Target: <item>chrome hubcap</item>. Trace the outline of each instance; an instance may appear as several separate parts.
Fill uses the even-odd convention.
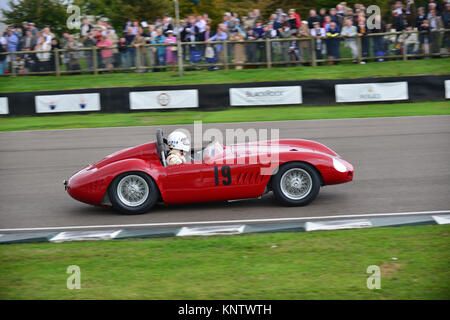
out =
[[[310,192],[312,188],[312,179],[309,173],[302,169],[298,168],[293,168],[285,172],[281,178],[281,190],[286,197],[293,200],[299,200],[305,198]]]
[[[148,197],[149,193],[149,188],[148,184],[146,180],[140,176],[136,175],[128,175],[121,179],[117,187],[117,193],[119,198],[121,202],[128,206],[135,207],[140,205],[144,203]]]

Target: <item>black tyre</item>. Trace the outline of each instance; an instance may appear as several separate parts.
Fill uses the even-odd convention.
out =
[[[155,204],[159,197],[159,191],[157,186],[153,179],[143,172],[127,172],[116,177],[111,184],[108,190],[111,202],[114,208],[125,214],[132,215],[147,213]]]
[[[315,199],[319,192],[321,184],[321,180],[319,174],[314,167],[306,163],[300,162],[291,162],[281,166],[279,169],[277,174],[272,178],[272,187],[275,198],[283,205],[288,206],[305,206]]]

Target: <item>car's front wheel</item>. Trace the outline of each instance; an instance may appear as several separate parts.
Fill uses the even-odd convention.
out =
[[[315,199],[319,192],[321,183],[320,177],[314,167],[306,163],[300,162],[292,162],[282,165],[279,169],[277,173],[273,178],[272,187],[275,197],[282,205],[291,206],[303,206],[308,204]]]
[[[151,177],[142,172],[127,172],[116,177],[111,184],[108,190],[111,202],[114,208],[125,214],[132,215],[146,213],[154,206],[158,199],[159,192],[156,184]]]

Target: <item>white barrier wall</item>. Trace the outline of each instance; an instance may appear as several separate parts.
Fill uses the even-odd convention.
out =
[[[335,85],[335,90],[336,102],[358,102],[381,101],[385,101],[408,100],[408,86],[407,82],[387,82],[385,83],[371,83],[349,84],[341,84]]]
[[[100,93],[82,93],[80,94],[72,94],[50,95],[40,95],[35,97],[35,103],[36,113],[47,113],[70,112],[97,111],[101,110],[100,99]]]
[[[142,91],[130,92],[129,98],[130,100],[130,110],[155,109],[178,108],[195,108],[199,107],[198,96],[198,89],[193,90],[180,90],[158,91]]]
[[[302,90],[301,86],[283,86],[281,87],[264,87],[242,88],[232,88],[229,90],[230,100],[230,106],[242,106],[265,105],[274,105],[297,104],[302,104]]]
[[[4,115],[9,114],[8,98],[6,97],[0,97],[0,115]]]
[[[445,97],[446,99],[450,99],[450,80],[445,80]]]

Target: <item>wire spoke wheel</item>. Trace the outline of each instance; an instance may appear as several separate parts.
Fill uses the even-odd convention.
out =
[[[142,177],[138,175],[127,175],[120,180],[117,186],[117,195],[120,201],[124,204],[131,207],[136,207],[142,205],[147,199],[149,195],[150,189],[148,184],[146,180]]]
[[[313,186],[313,182],[310,174],[305,170],[301,168],[293,168],[286,171],[282,176],[280,182],[280,187],[283,194],[288,198],[294,200],[300,200],[308,196],[311,191]]]

